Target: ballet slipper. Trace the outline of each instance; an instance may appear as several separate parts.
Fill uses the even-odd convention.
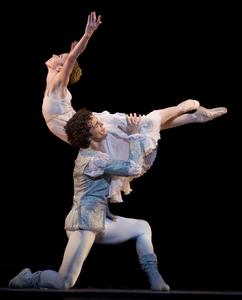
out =
[[[210,109],[204,108],[206,107],[199,106],[199,107],[195,113],[193,115],[197,122],[202,123],[210,121],[223,115],[227,113],[227,108],[225,107],[218,107]]]

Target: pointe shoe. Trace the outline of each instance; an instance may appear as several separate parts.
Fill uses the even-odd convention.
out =
[[[208,109],[204,107],[200,106],[194,114],[193,114],[196,119],[197,122],[202,123],[207,122],[214,119],[219,117],[227,113],[227,108],[225,107],[218,107],[210,109]]]
[[[197,110],[200,105],[199,101],[191,99],[187,99],[189,100],[186,100],[177,105],[180,109],[181,109],[182,113],[186,113],[193,110]]]

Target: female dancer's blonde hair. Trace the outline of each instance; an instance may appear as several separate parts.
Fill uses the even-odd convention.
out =
[[[80,78],[82,75],[82,71],[77,61],[76,61],[74,65],[73,69],[70,76],[69,83],[72,84],[76,83]]]

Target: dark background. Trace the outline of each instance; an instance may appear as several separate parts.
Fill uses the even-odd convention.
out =
[[[155,109],[171,106],[189,98],[197,99],[205,107],[226,106],[229,114],[205,124],[192,124],[162,132],[157,159],[151,170],[141,178],[133,182],[133,191],[122,204],[111,205],[112,211],[123,216],[146,219],[152,225],[154,246],[158,257],[160,271],[172,289],[241,290],[241,180],[241,89],[241,38],[239,9],[232,2],[218,5],[177,3],[169,0],[169,5],[155,1],[101,1],[70,1],[65,4],[55,1],[48,2],[36,1],[31,4],[10,4],[6,11],[7,21],[2,27],[6,40],[2,46],[2,107],[2,177],[0,285],[6,287],[9,279],[27,265],[34,271],[48,268],[59,269],[67,239],[63,228],[65,217],[72,204],[72,176],[73,162],[77,153],[72,147],[58,139],[48,131],[41,113],[41,108],[47,70],[44,63],[53,53],[58,54],[69,51],[71,41],[80,39],[84,31],[88,13],[95,9],[102,17],[103,23],[90,41],[86,50],[79,59],[83,72],[83,78],[74,86],[70,87],[73,97],[73,106],[77,108],[84,106],[93,111],[134,112],[145,114]],[[111,246],[94,245],[75,287],[147,288],[148,284],[138,265],[134,243],[130,241],[121,245]]]

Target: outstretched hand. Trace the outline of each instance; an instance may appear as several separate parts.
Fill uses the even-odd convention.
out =
[[[101,19],[101,15],[96,16],[96,12],[94,11],[95,12],[90,12],[92,13],[88,15],[88,18],[85,30],[85,33],[92,35],[93,33],[99,26],[102,22]]]
[[[132,114],[127,115],[129,114],[126,115],[127,126],[125,127],[123,127],[119,125],[118,128],[120,129],[128,135],[139,133],[139,127],[141,119],[141,115],[137,116],[137,115],[135,112],[134,114],[130,113]]]
[[[101,15],[98,15],[98,17],[96,17],[96,12],[90,12],[92,13],[88,15],[88,18],[85,30],[86,35],[87,34],[92,35],[94,32],[99,26],[102,22],[101,19]],[[71,43],[70,53],[73,50],[78,43],[78,41],[75,41]]]

